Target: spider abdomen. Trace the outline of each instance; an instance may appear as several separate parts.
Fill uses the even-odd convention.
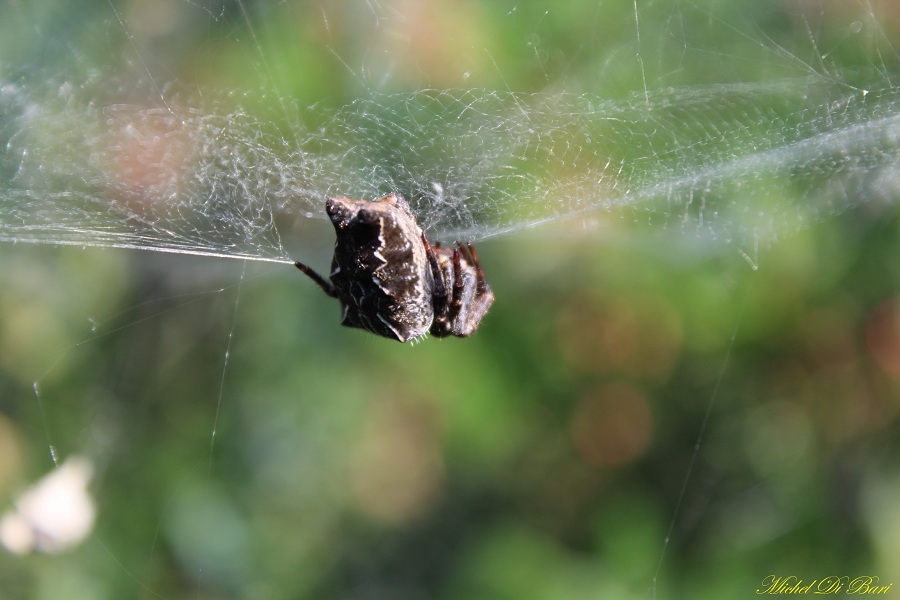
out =
[[[327,199],[326,210],[335,227],[336,239],[331,278],[343,307],[342,321],[344,325],[366,329],[374,333],[403,342],[422,336],[427,332],[434,316],[431,298],[433,281],[426,268],[427,260],[421,241],[422,233],[405,200],[398,195],[393,194],[375,201],[356,200],[342,197]]]

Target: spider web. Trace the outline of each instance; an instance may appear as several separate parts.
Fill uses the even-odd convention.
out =
[[[433,90],[365,97],[332,112],[307,111],[280,133],[270,120],[240,109],[225,113],[183,107],[174,99],[153,110],[132,105],[93,106],[81,91],[63,85],[55,98],[39,95],[26,83],[6,83],[0,88],[6,149],[0,169],[6,174],[0,207],[0,241],[119,247],[288,262],[281,231],[294,219],[323,216],[323,199],[334,194],[373,199],[398,190],[409,199],[422,226],[436,238],[479,240],[559,219],[606,213],[752,248],[873,199],[893,200],[900,152],[894,131],[900,126],[899,93],[892,88],[864,90],[819,77],[742,86],[677,89],[608,101],[585,95],[462,90]],[[303,127],[304,120],[327,124],[313,132]]]

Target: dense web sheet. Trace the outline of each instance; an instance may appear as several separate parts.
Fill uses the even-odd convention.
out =
[[[559,218],[609,213],[751,248],[864,202],[895,197],[900,138],[900,114],[896,89],[861,90],[819,76],[758,84],[672,89],[613,101],[562,93],[521,94],[478,90],[425,91],[364,97],[332,113],[310,108],[285,124],[284,113],[262,116],[239,109],[228,97],[201,108],[188,108],[175,97],[152,108],[131,104],[96,105],[90,94],[65,83],[44,94],[26,83],[3,83],[0,93],[4,115],[0,236],[2,241],[120,247],[289,262],[280,233],[290,218],[323,216],[323,200],[330,195],[372,198],[399,191],[409,199],[423,227],[435,238],[479,240]],[[303,125],[308,122],[324,124],[312,130]]]

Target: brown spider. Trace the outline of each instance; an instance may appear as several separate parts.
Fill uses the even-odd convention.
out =
[[[420,338],[429,332],[436,337],[456,336],[465,338],[475,331],[494,299],[472,245],[458,242],[453,249],[432,246],[418,225],[405,199],[398,193],[374,201],[358,200],[341,197],[327,198],[326,210],[335,228],[336,240],[329,282],[305,264],[296,261],[296,266],[320,286],[327,295],[338,298],[342,306],[342,325],[363,328],[373,333],[403,342]]]

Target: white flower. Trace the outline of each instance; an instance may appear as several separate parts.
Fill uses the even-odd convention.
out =
[[[93,464],[83,457],[73,456],[22,493],[15,502],[15,508],[0,516],[0,543],[10,552],[21,555],[34,551],[53,553],[63,552],[77,546],[92,530],[96,514],[94,503],[87,489],[93,473]]]

